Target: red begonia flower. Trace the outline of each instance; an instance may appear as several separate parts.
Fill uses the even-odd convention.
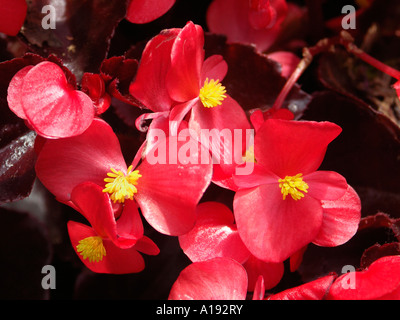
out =
[[[228,258],[214,258],[206,261],[192,263],[181,272],[171,289],[168,299],[171,300],[245,300],[247,291],[247,277],[246,272],[242,265],[236,261]]]
[[[159,251],[158,247],[148,238],[143,235],[143,227],[136,204],[133,201],[127,202],[120,217],[115,221],[112,204],[107,194],[103,193],[101,187],[91,182],[87,182],[79,185],[74,188],[71,195],[71,202],[76,209],[87,219],[91,226],[73,221],[68,221],[68,232],[74,249],[83,263],[91,270],[98,273],[106,273],[119,274],[140,272],[144,269],[145,263],[139,251],[151,255],[157,255]]]
[[[160,117],[172,123],[171,131],[174,136],[181,121],[190,113],[189,127],[199,136],[199,129],[225,129],[232,130],[236,128],[251,128],[246,116],[240,105],[226,93],[225,87],[220,84],[227,72],[227,65],[222,56],[214,55],[204,60],[204,34],[201,27],[189,21],[183,29],[171,29],[165,30],[148,42],[143,52],[136,77],[130,87],[130,94],[137,99],[147,108],[156,113],[152,115],[144,115],[147,119]]]
[[[333,281],[334,281],[337,276],[333,274],[326,276],[320,278],[296,287],[285,290],[276,294],[271,295],[265,299],[272,300],[324,300],[328,293]]]
[[[210,5],[207,12],[207,24],[211,32],[226,35],[229,42],[238,42],[255,45],[259,51],[263,51],[269,48],[275,41],[279,34],[282,23],[286,17],[287,11],[287,5],[285,0],[214,0]]]
[[[243,241],[252,254],[263,261],[280,263],[308,244],[314,241],[331,246],[341,244],[352,237],[357,229],[360,216],[358,196],[349,188],[345,178],[335,172],[327,171],[317,171],[323,160],[328,144],[340,134],[342,128],[330,122],[294,121],[268,119],[258,130],[255,136],[254,153],[255,163],[253,173],[247,176],[234,175],[234,180],[239,188],[234,197],[234,213],[239,233]],[[341,203],[328,203],[325,210],[322,201],[336,201],[340,199]],[[330,206],[339,208],[329,211]]]
[[[128,10],[127,12],[126,19],[132,23],[141,24],[147,23],[157,19],[166,13],[174,4],[176,0],[131,0],[128,6]]]
[[[0,32],[6,34],[10,36],[16,36],[20,30],[25,20],[27,12],[27,5],[26,0],[15,0],[11,1],[7,0],[0,0]]]
[[[327,300],[400,300],[400,256],[385,256],[375,261],[366,269],[361,271],[351,272],[342,275],[337,279],[335,281],[330,288]]]
[[[151,130],[165,128],[165,122],[169,129],[167,134],[176,135],[181,122],[187,117],[189,128],[193,136],[197,139],[217,157],[217,165],[214,169],[213,181],[224,187],[231,187],[227,180],[231,178],[235,164],[242,155],[242,148],[237,147],[239,155],[231,153],[232,149],[224,144],[222,138],[219,142],[210,141],[207,137],[202,139],[202,132],[228,132],[234,137],[234,130],[242,130],[241,145],[244,149],[246,142],[246,130],[250,129],[250,124],[244,111],[238,103],[227,94],[221,83],[227,72],[227,64],[220,55],[214,55],[204,60],[204,34],[201,27],[189,21],[183,29],[166,29],[148,42],[143,52],[135,80],[131,83],[130,94],[153,113],[146,113],[138,118],[137,125],[139,129],[142,121],[146,119],[153,119],[147,134],[152,135]]]
[[[49,61],[45,61],[33,66],[29,66],[25,67],[16,73],[9,85],[7,98],[10,109],[19,117],[27,121],[28,125],[31,127],[40,135],[47,138],[61,138],[79,135],[87,129],[93,120],[95,112],[92,100],[84,93],[72,87],[68,82],[63,70],[55,63]]]
[[[110,126],[105,121],[95,118],[92,124],[82,135],[65,139],[49,140],[42,146],[36,165],[36,172],[38,177],[48,190],[54,194],[60,202],[69,202],[74,187],[83,182],[89,181],[102,186],[114,202],[123,204],[127,201],[134,201],[138,204],[145,219],[158,231],[170,235],[178,235],[188,232],[193,226],[195,222],[195,210],[199,200],[210,182],[212,171],[211,161],[203,165],[198,158],[201,152],[199,147],[198,153],[190,153],[190,159],[193,163],[168,162],[168,157],[166,162],[152,164],[146,157],[137,165],[140,159],[142,150],[139,151],[131,165],[127,168],[117,137]],[[169,141],[167,137],[166,141],[160,141],[160,146],[169,146]],[[178,141],[178,150],[183,143]],[[168,149],[164,151],[168,155]]]

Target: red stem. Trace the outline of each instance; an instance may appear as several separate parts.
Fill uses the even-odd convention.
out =
[[[397,70],[389,66],[374,58],[357,47],[352,43],[349,43],[345,45],[347,50],[362,60],[367,63],[386,74],[387,74],[394,78],[398,80],[400,80],[400,71]]]
[[[340,35],[341,36],[328,39],[324,39],[320,41],[313,47],[303,49],[303,58],[285,84],[274,103],[271,110],[277,110],[281,107],[287,96],[295,84],[310,64],[317,54],[331,50],[334,46],[339,44],[345,47],[347,51],[379,70],[400,81],[400,71],[397,70],[385,64],[369,55],[356,46],[353,42],[354,40],[349,33],[343,31]]]

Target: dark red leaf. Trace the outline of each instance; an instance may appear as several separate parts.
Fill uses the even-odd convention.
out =
[[[32,188],[36,176],[34,166],[36,159],[36,154],[34,150],[34,143],[36,135],[33,131],[26,131],[26,132],[16,137],[14,137],[12,141],[0,149],[0,203],[19,200],[28,196]],[[9,126],[10,130],[14,132],[18,131],[18,127]]]
[[[33,0],[28,2],[28,15],[24,25],[23,34],[35,52],[43,56],[53,53],[62,59],[65,64],[76,76],[79,82],[82,77],[84,72],[90,72],[94,73],[98,72],[101,63],[106,57],[109,47],[110,41],[117,25],[126,16],[127,0],[109,1],[105,2],[101,0],[86,0],[58,1],[56,6],[53,1],[45,0]],[[56,21],[55,22],[55,29],[44,29],[42,26],[43,19],[46,19],[46,14],[42,14],[42,8],[46,5],[52,5],[55,10]]]

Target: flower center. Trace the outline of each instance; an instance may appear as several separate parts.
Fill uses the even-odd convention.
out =
[[[117,202],[124,203],[125,199],[133,200],[133,195],[137,193],[137,188],[135,187],[138,183],[137,180],[142,176],[139,174],[139,170],[132,171],[133,167],[129,166],[126,176],[122,171],[117,171],[113,168],[109,169],[113,172],[107,173],[108,178],[105,178],[104,181],[107,182],[103,191],[111,194],[110,198],[116,203]]]
[[[225,96],[226,91],[225,87],[217,80],[211,79],[210,82],[208,78],[207,77],[206,79],[203,86],[200,90],[199,97],[204,107],[209,108],[215,107],[222,104],[222,101],[226,98],[226,94]]]
[[[285,200],[287,195],[290,194],[294,200],[298,200],[304,197],[303,191],[305,193],[309,192],[307,190],[309,187],[307,183],[303,181],[302,174],[300,173],[295,176],[287,176],[283,179],[279,179],[279,188],[281,188],[281,192],[283,196],[283,200]]]
[[[83,259],[89,259],[89,262],[98,262],[102,260],[104,255],[105,257],[106,255],[106,251],[104,247],[102,238],[98,236],[92,236],[79,241],[79,243],[76,247],[78,252],[83,256]]]
[[[246,151],[244,155],[242,156],[242,160],[245,162],[250,162],[257,163],[256,158],[255,160],[254,150],[254,146],[250,146]]]

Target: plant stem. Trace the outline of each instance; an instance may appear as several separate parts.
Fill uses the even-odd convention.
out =
[[[325,52],[332,49],[332,47],[340,40],[336,36],[335,38],[325,39],[320,40],[314,47],[306,48],[303,49],[303,58],[299,63],[294,71],[288,79],[278,96],[271,110],[277,110],[282,107],[282,105],[290,91],[301,76],[311,63],[315,55],[319,54],[321,52]]]
[[[277,110],[282,107],[283,103],[293,87],[298,80],[311,63],[315,56],[320,53],[329,51],[337,45],[341,45],[350,53],[372,66],[398,80],[400,80],[400,71],[397,70],[385,64],[369,55],[355,45],[354,40],[349,33],[342,31],[339,37],[328,38],[320,40],[315,46],[303,49],[303,57],[294,71],[288,79],[278,96],[271,110]]]
[[[387,74],[396,79],[400,81],[400,71],[397,70],[385,64],[366,53],[355,45],[352,40],[346,32],[342,32],[341,35],[342,43],[348,52],[354,55],[360,59],[367,63],[386,74]]]

